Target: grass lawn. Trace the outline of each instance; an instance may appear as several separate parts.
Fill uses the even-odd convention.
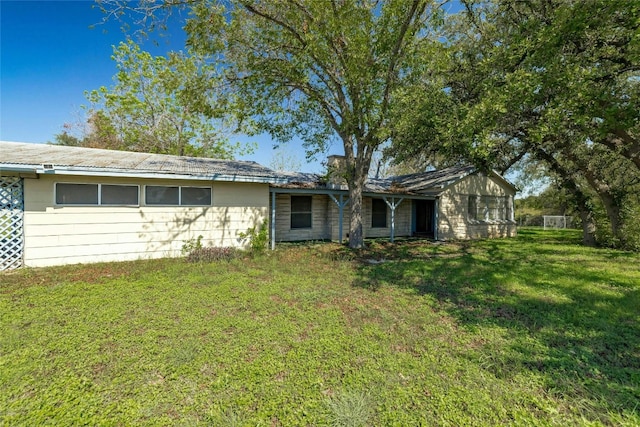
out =
[[[640,254],[580,247],[578,232],[523,229],[515,239],[439,244],[409,241],[395,245],[373,241],[369,250],[355,255],[336,244],[286,245],[261,257],[191,264],[181,259],[172,259],[23,270],[0,274],[0,425],[189,425],[286,426],[361,425],[366,426],[559,425],[640,425]]]

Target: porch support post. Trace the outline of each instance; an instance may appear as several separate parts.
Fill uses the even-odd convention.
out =
[[[276,249],[275,248],[276,218],[276,194],[273,190],[271,193],[271,214],[270,233],[271,241],[270,245],[272,250]]]
[[[339,242],[342,243],[343,241],[343,214],[344,208],[350,199],[344,200],[344,194],[339,194],[339,201],[333,194],[329,194],[330,198],[337,204],[339,211]]]
[[[391,197],[390,202],[388,197],[383,197],[384,200],[391,210],[391,227],[390,242],[394,243],[395,225],[395,210],[400,203],[405,199],[403,198],[399,198],[396,203],[396,199],[395,197]]]

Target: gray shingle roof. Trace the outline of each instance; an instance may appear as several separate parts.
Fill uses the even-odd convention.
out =
[[[337,189],[327,185],[325,177],[318,174],[297,172],[293,173],[278,173],[255,162],[243,161],[235,161],[109,150],[28,143],[0,142],[0,170],[45,173],[58,173],[63,174],[144,177],[250,182],[263,182],[279,188],[326,190]],[[367,193],[377,193],[434,196],[439,194],[450,185],[475,172],[474,166],[461,166],[426,172],[380,179],[368,179],[363,190]]]
[[[89,172],[97,174],[107,174],[127,176],[167,176],[185,179],[191,178],[230,181],[280,182],[275,172],[254,162],[242,161],[235,161],[156,154],[51,145],[26,143],[0,142],[0,170],[5,169],[20,168],[27,169],[32,168],[36,171],[43,171],[43,165],[52,165],[52,171],[71,173]]]
[[[439,194],[450,185],[475,172],[474,166],[459,166],[438,170],[380,179],[370,178],[366,181],[364,191],[368,193],[409,194],[430,196]],[[275,185],[280,188],[313,189],[329,189],[329,187],[325,184],[321,175],[300,173],[280,173],[279,175],[287,181],[282,184]]]

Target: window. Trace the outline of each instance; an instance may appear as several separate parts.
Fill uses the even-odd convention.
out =
[[[478,211],[477,200],[476,196],[472,195],[471,194],[468,198],[468,218],[471,220],[478,220]]]
[[[371,228],[387,228],[387,206],[386,202],[382,199],[372,199]]]
[[[145,203],[148,205],[179,205],[179,187],[157,186],[146,186],[145,191]]]
[[[138,186],[132,185],[91,184],[90,184],[56,183],[55,192],[55,200],[57,205],[131,205],[136,206],[139,204],[138,199]]]
[[[211,206],[211,188],[197,187],[181,187],[181,205],[202,206]]]
[[[470,195],[468,201],[468,217],[470,220],[483,221],[501,221],[510,219],[510,213],[508,207],[508,197],[494,196],[484,195],[480,196]]]
[[[56,204],[63,205],[98,205],[98,184],[78,184],[56,183]]]
[[[101,205],[138,205],[138,186],[128,185],[101,185]]]
[[[304,228],[312,228],[312,196],[291,196],[291,229]]]
[[[211,187],[189,187],[167,186],[145,186],[145,204],[150,205],[177,206],[210,206],[212,198]]]

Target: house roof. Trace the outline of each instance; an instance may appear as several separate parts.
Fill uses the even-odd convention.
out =
[[[438,170],[379,179],[369,178],[365,184],[364,193],[372,193],[429,196],[436,196],[458,181],[476,172],[475,166],[457,166]],[[284,189],[342,190],[346,190],[346,186],[337,186],[326,183],[326,177],[317,174],[297,173],[283,173],[279,174],[287,181],[273,186]],[[510,185],[506,180],[501,179]]]
[[[0,145],[0,170],[27,173],[46,173],[72,175],[116,176],[229,181],[275,183],[284,182],[283,178],[277,176],[274,171],[254,162],[221,160],[208,158],[199,158],[158,154],[132,152],[42,144],[7,142],[2,141]]]
[[[318,192],[345,191],[347,187],[326,182],[328,177],[318,174],[297,172],[293,173],[276,172],[255,162],[224,160],[110,150],[42,144],[8,142],[0,141],[0,171],[47,174],[132,177],[139,178],[156,178],[269,183],[274,189]],[[451,185],[476,172],[474,166],[459,166],[432,171],[380,179],[369,178],[365,184],[364,193],[435,197]],[[515,189],[513,185],[493,171],[493,175]]]

